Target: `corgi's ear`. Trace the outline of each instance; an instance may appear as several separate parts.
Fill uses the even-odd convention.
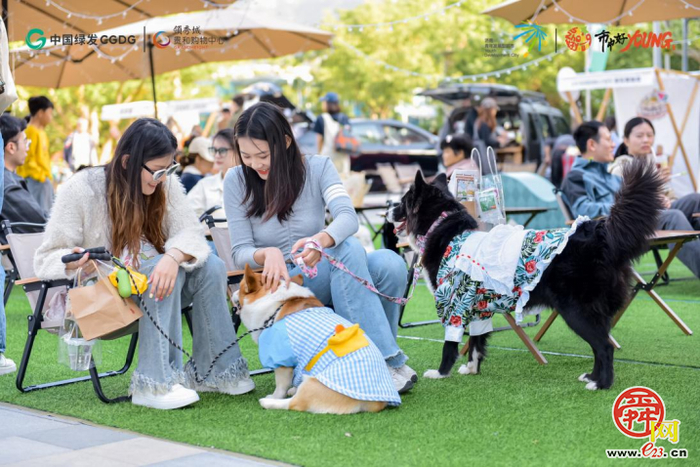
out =
[[[246,263],[244,273],[243,285],[241,285],[245,287],[245,292],[249,294],[260,289],[260,283],[257,275],[252,269],[248,263]]]
[[[297,275],[290,278],[291,282],[295,283],[301,286],[303,286],[303,276],[300,274]]]

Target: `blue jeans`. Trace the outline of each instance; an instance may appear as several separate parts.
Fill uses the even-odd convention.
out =
[[[309,288],[320,301],[328,306],[332,306],[337,314],[354,323],[358,323],[382,353],[388,365],[395,368],[401,367],[408,359],[396,343],[400,306],[385,299],[369,290],[348,274],[330,265],[328,260],[324,259],[317,264],[318,274],[314,279],[304,277],[304,286]],[[333,248],[326,249],[327,253],[340,261],[353,273],[365,279],[370,279],[377,289],[384,294],[395,297],[400,297],[404,294],[407,283],[407,268],[403,259],[392,251],[383,249],[367,254],[358,239],[350,237]],[[288,265],[290,277],[301,273],[300,268],[294,265]]]
[[[146,307],[164,332],[182,348],[182,308],[192,303],[193,347],[192,355],[197,365],[197,372],[201,378],[207,371],[214,357],[236,338],[227,302],[227,291],[226,272],[223,261],[217,257],[211,255],[203,266],[189,273],[180,267],[172,295],[158,302],[148,297],[149,289],[143,296]],[[155,327],[144,311],[144,315],[139,322],[139,352],[138,365],[132,377],[130,393],[137,391],[147,391],[158,394],[167,393],[175,383],[192,388],[196,385],[191,361],[183,368],[181,351],[172,346]],[[247,362],[241,355],[238,344],[226,352],[216,363],[211,374],[202,385],[215,388],[249,377]],[[148,276],[163,256],[159,255],[154,258],[144,262],[138,270]],[[138,305],[138,300],[134,295],[134,299]]]
[[[6,349],[6,319],[4,305],[4,301],[0,301],[0,353],[4,353]],[[0,266],[0,284],[3,289],[4,294],[4,287],[5,273],[4,269]],[[1,206],[2,195],[0,195],[0,204]]]
[[[0,353],[4,353],[6,349],[6,318],[5,314],[4,301],[0,301]],[[1,134],[0,136],[0,163],[1,167],[4,167],[4,144]],[[2,177],[0,181],[0,210],[2,209],[4,194],[4,177]],[[0,286],[1,284],[4,292],[4,287],[5,273],[4,269],[0,266]]]

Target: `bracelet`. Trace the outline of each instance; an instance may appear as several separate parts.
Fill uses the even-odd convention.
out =
[[[179,266],[180,266],[180,262],[178,260],[175,256],[168,252],[165,252],[164,255],[166,255],[173,259],[177,264]]]

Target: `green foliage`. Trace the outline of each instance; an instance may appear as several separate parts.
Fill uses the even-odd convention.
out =
[[[534,47],[527,57],[522,57],[526,49],[521,40],[512,41],[518,31],[512,23],[479,13],[489,7],[498,4],[501,0],[487,0],[480,2],[467,2],[445,13],[430,16],[428,20],[415,20],[389,28],[335,29],[336,40],[333,50],[306,54],[324,57],[314,71],[316,82],[306,93],[311,102],[317,102],[317,98],[328,90],[338,91],[346,102],[361,102],[368,115],[390,116],[394,106],[403,101],[409,101],[416,88],[434,87],[444,78],[483,73],[520,65],[554,51],[554,25],[545,26],[549,37],[539,53]],[[556,89],[556,75],[560,68],[568,66],[579,72],[584,68],[584,53],[567,52],[537,66],[492,78],[487,82],[513,85],[521,89],[543,92],[552,104],[561,107],[568,115],[568,105],[562,101]],[[432,11],[454,3],[453,0],[407,0],[401,1],[369,2],[354,9],[340,13],[337,25],[378,23],[397,20]],[[633,49],[621,54],[618,47],[609,56],[608,69],[651,67],[651,50]],[[484,57],[484,45],[487,37],[497,42],[515,42],[519,57]],[[558,25],[558,48],[566,48],[564,36],[575,24]],[[434,78],[418,77],[389,69],[375,61],[384,62],[399,68],[426,75],[434,75]],[[681,21],[669,22],[674,39],[682,38]],[[671,62],[673,68],[680,69],[680,45]],[[700,35],[700,26],[695,22],[690,25],[689,37]],[[634,32],[638,27],[611,27],[614,32]],[[371,59],[361,57],[344,44],[349,44],[368,55]],[[603,97],[595,93],[593,107],[595,113]],[[691,70],[698,68],[699,63],[691,58],[689,65]],[[639,29],[650,30],[652,26],[642,25]]]

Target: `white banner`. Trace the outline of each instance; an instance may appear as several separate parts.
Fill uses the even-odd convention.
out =
[[[159,119],[167,118],[176,114],[189,112],[204,113],[214,112],[219,110],[221,105],[218,98],[203,98],[190,100],[159,102],[158,105]],[[100,119],[105,121],[138,118],[139,117],[153,117],[154,113],[153,101],[137,101],[128,103],[108,105],[103,106]]]
[[[633,69],[588,73],[580,73],[573,76],[564,76],[557,80],[558,90],[561,92],[583,90],[587,90],[647,86],[651,86],[656,82],[654,70],[646,68],[647,69]]]
[[[697,95],[692,103],[690,98],[697,79],[679,74],[662,72],[661,76],[664,84],[665,93],[661,93],[655,78],[650,85],[631,87],[614,87],[614,97],[618,134],[622,136],[625,124],[630,119],[637,116],[645,117],[652,121],[655,129],[655,149],[657,145],[663,145],[663,152],[670,156],[676,145],[677,139],[665,103],[669,103],[679,130],[680,131],[686,113],[690,107],[690,112],[685,129],[682,133],[682,141],[691,167],[686,166],[680,147],[676,150],[674,166],[671,170],[673,174],[693,171],[696,181],[700,182],[700,99]],[[695,192],[689,175],[672,178],[672,187],[678,197]]]

